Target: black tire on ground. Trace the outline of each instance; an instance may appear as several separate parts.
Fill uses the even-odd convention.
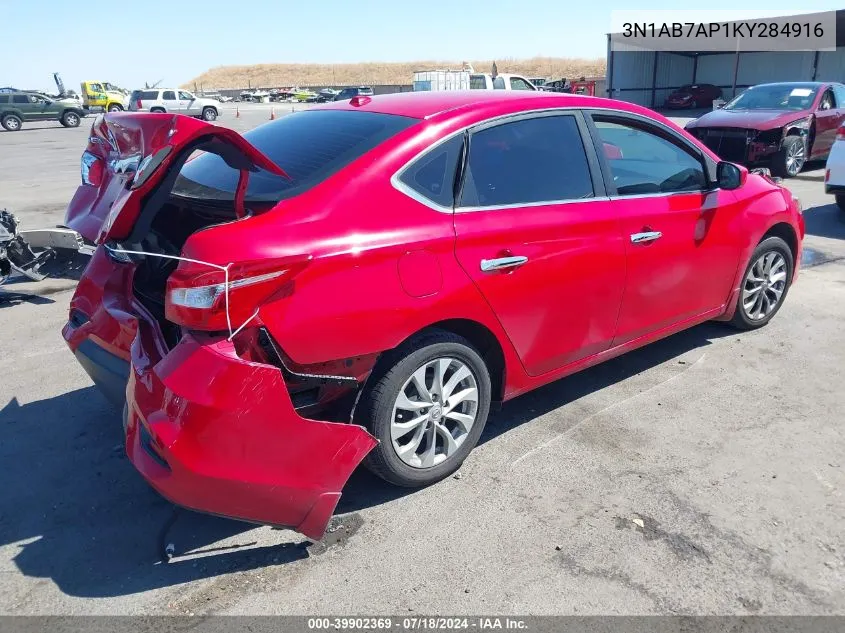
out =
[[[433,330],[428,333],[412,339],[383,357],[374,371],[356,409],[355,419],[369,430],[380,442],[367,456],[365,464],[373,473],[393,484],[405,487],[422,487],[443,479],[458,470],[465,459],[478,442],[489,414],[491,398],[491,382],[488,368],[479,354],[466,339],[447,331]],[[453,454],[437,465],[425,468],[413,467],[402,460],[394,448],[391,433],[393,408],[400,391],[415,371],[427,363],[440,358],[455,359],[469,368],[476,383],[478,399],[475,420],[463,442]]]
[[[835,197],[836,203],[838,206],[840,210],[845,211],[845,194],[836,194]]]
[[[807,149],[803,138],[798,136],[788,136],[782,141],[780,150],[772,156],[771,169],[772,175],[783,178],[793,177],[798,175],[806,162]],[[795,158],[791,163],[789,159],[795,153],[800,153],[800,158]]]
[[[730,322],[733,327],[743,330],[749,330],[756,329],[765,325],[773,318],[784,304],[791,284],[794,267],[794,258],[791,250],[785,241],[779,237],[772,236],[760,242],[752,254],[742,279],[734,315]],[[743,299],[746,289],[753,284],[749,280],[749,274],[751,270],[760,259],[770,253],[779,254],[785,260],[786,276],[781,295],[773,309],[762,318],[756,319],[751,318],[743,304]],[[766,293],[767,289],[760,292]]]
[[[215,108],[211,107],[207,107],[203,109],[201,116],[203,120],[208,121],[212,121],[216,120],[217,116],[217,112]]]
[[[119,104],[114,103],[116,104],[111,104],[108,108],[109,113],[110,112],[118,112],[123,111],[123,107]]]
[[[8,131],[17,131],[21,129],[22,125],[22,119],[16,115],[12,114],[6,114],[0,121],[0,125]]]
[[[78,127],[81,122],[81,117],[78,113],[71,111],[67,111],[61,115],[60,121],[63,126],[70,128]]]
[[[165,113],[165,109],[160,107],[154,107],[150,109],[151,114],[152,113]]]

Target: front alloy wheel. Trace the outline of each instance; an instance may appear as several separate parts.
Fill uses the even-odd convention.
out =
[[[761,242],[755,250],[743,279],[732,323],[742,329],[754,329],[767,323],[782,306],[790,285],[794,263],[791,251],[786,243],[780,237],[769,237]]]
[[[374,371],[355,411],[355,421],[365,426],[379,442],[366,458],[365,463],[370,470],[389,482],[406,487],[424,486],[440,480],[457,470],[477,442],[485,425],[491,402],[491,381],[487,365],[469,341],[451,332],[433,330],[413,338],[398,348],[385,354]]]

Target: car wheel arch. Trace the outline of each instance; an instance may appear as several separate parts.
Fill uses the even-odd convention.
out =
[[[793,261],[797,261],[798,242],[797,235],[793,226],[786,222],[777,222],[769,228],[766,232],[757,242],[753,247],[770,237],[779,237],[784,240],[789,247],[793,257]]]
[[[506,381],[507,364],[504,351],[500,341],[493,331],[479,321],[463,318],[453,318],[432,323],[413,332],[400,341],[392,350],[398,349],[412,340],[437,331],[445,331],[458,335],[465,339],[475,348],[486,364],[490,374],[493,400],[500,403],[504,398]],[[377,362],[376,367],[391,355],[387,352],[381,354]]]

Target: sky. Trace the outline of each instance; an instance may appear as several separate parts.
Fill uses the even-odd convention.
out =
[[[81,80],[105,80],[131,90],[162,79],[162,85],[180,85],[214,66],[268,63],[346,63],[372,61],[451,60],[526,58],[537,56],[587,58],[605,57],[612,10],[676,9],[685,4],[672,0],[626,3],[610,0],[565,3],[560,0],[427,0],[423,2],[396,0],[281,0],[273,2],[250,0],[146,0],[142,2],[103,0],[69,6],[65,0],[0,1],[0,32],[5,52],[17,51],[13,63],[2,64],[0,85],[56,92],[51,73],[59,71],[67,88],[77,90]],[[734,0],[707,0],[706,9],[721,10],[793,14],[799,6],[802,11],[840,9],[843,2],[768,0],[763,8],[757,1],[743,7]]]

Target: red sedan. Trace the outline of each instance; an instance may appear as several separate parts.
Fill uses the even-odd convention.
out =
[[[805,227],[800,206],[787,190],[768,178],[723,161],[677,126],[649,110],[617,101],[550,93],[474,91],[359,97],[283,117],[244,134],[176,114],[100,114],[82,158],[82,182],[67,210],[67,223],[99,245],[74,295],[63,336],[97,385],[124,408],[127,455],[150,484],[175,503],[210,513],[294,528],[311,538],[320,539],[350,474],[362,461],[382,478],[401,486],[424,486],[454,473],[477,443],[493,405],[711,318],[749,329],[764,325],[778,312],[797,273]]]

